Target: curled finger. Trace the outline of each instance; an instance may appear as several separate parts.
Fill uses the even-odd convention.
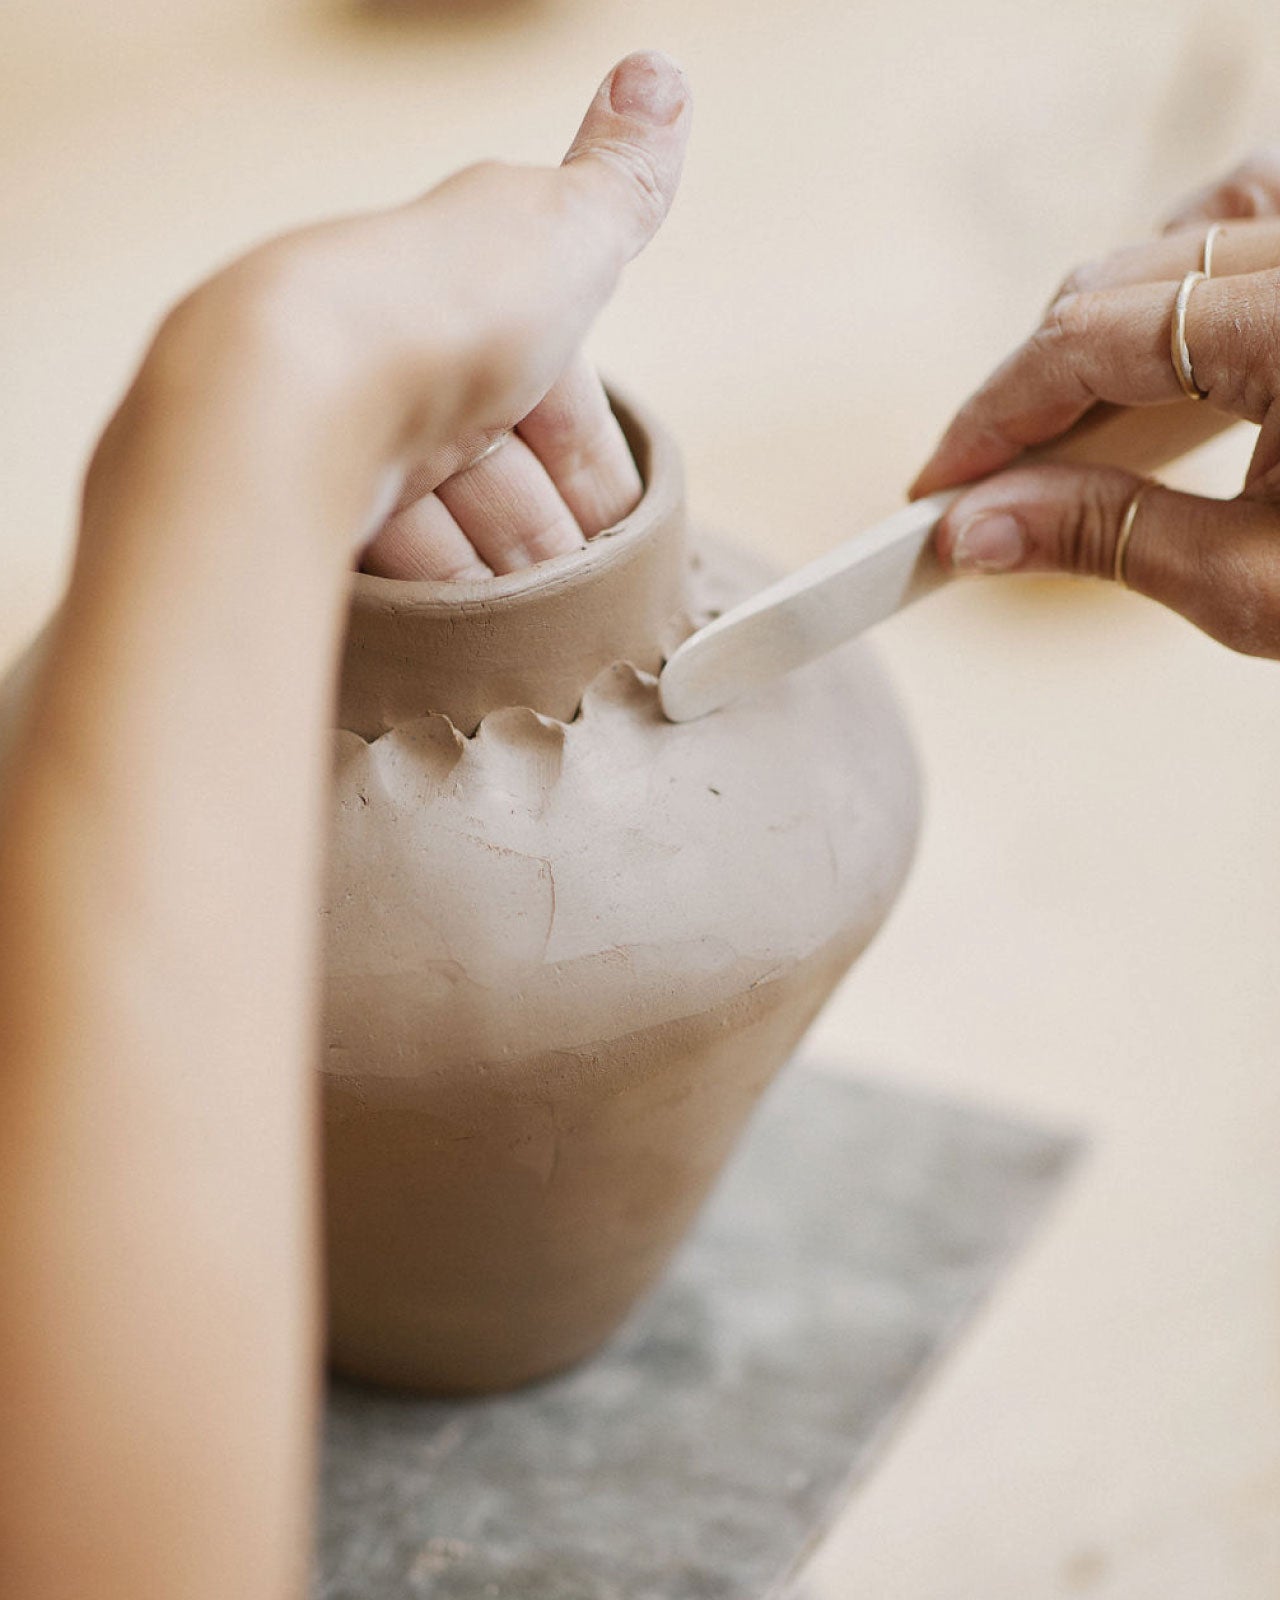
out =
[[[1012,354],[958,412],[910,491],[917,497],[997,471],[1011,464],[1023,450],[1054,440],[1099,401],[1134,407],[1176,401],[1184,391],[1170,352],[1178,283],[1136,284],[1069,296],[1057,304],[1040,328]],[[1263,420],[1280,385],[1280,270],[1201,281],[1188,298],[1183,326],[1194,382],[1218,410],[1253,421]]]
[[[1166,233],[1195,224],[1235,218],[1255,218],[1280,214],[1280,144],[1270,144],[1255,150],[1227,175],[1204,186],[1176,207],[1165,223]]]
[[[616,524],[636,506],[642,487],[639,471],[594,366],[580,353],[538,406],[519,424],[518,433],[546,470],[583,533],[589,538]]]
[[[1069,295],[1150,282],[1176,282],[1193,270],[1203,269],[1206,258],[1206,240],[1212,226],[1211,276],[1222,277],[1248,274],[1280,267],[1280,216],[1266,219],[1192,226],[1167,233],[1161,237],[1124,248],[1075,269],[1058,288],[1050,307]]]
[[[508,573],[583,547],[584,535],[541,462],[518,436],[510,435],[495,451],[486,453],[478,462],[441,484],[436,493],[480,557],[496,573]]]
[[[427,493],[397,511],[385,524],[364,552],[360,568],[367,573],[396,579],[416,581],[473,581],[492,576],[492,570],[482,559],[454,517],[435,493]]]

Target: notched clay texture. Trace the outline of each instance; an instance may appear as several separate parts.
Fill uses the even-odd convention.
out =
[[[339,1017],[375,1007],[395,1037],[372,1062],[362,1054],[358,1070],[397,1076],[427,1076],[463,1056],[498,1061],[510,1053],[515,1009],[521,1050],[575,1048],[712,1007],[818,949],[851,919],[876,928],[903,877],[915,828],[916,772],[891,702],[877,673],[855,647],[698,722],[673,726],[660,715],[654,675],[620,662],[597,674],[569,724],[521,707],[491,711],[469,739],[438,713],[403,723],[368,742],[352,732],[337,734],[338,826],[331,874],[330,935],[347,953],[332,992]],[[330,1034],[329,1070],[341,1072],[352,1047],[339,1028]],[[730,557],[711,562],[720,589]]]
[[[612,537],[575,556],[459,594],[371,579],[356,582],[343,672],[326,919],[325,1202],[330,1351],[340,1369],[368,1380],[442,1392],[502,1388],[555,1371],[595,1349],[659,1272],[707,1193],[758,1098],[836,984],[879,927],[907,868],[917,829],[918,786],[912,753],[891,696],[859,646],[814,664],[695,723],[671,725],[660,714],[654,672],[699,616],[734,603],[766,579],[755,565],[705,540],[687,554],[678,457],[658,427],[624,415],[647,485],[641,504]]]

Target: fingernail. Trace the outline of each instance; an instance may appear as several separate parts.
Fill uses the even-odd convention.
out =
[[[683,77],[675,63],[661,53],[649,51],[628,56],[616,68],[611,79],[609,97],[612,108],[621,115],[637,118],[655,125],[668,125],[676,119],[685,104],[686,92]]]
[[[1026,539],[1022,525],[1017,518],[1007,513],[978,514],[962,525],[955,538],[952,554],[952,566],[959,571],[992,572],[1008,571],[1019,565],[1026,553]]]

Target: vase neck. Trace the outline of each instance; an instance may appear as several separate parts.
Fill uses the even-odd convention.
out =
[[[339,725],[370,739],[401,723],[435,712],[446,714],[463,733],[470,735],[489,711],[518,704],[566,722],[574,717],[586,686],[608,666],[622,659],[656,674],[684,606],[685,554],[682,470],[673,442],[653,421],[614,399],[614,407],[632,448],[645,486],[641,501],[626,519],[579,551],[513,574],[467,583],[412,582],[354,574],[339,694]]]

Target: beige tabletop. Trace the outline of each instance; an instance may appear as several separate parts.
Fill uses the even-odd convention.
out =
[[[0,461],[0,653],[9,654],[57,594],[83,455],[162,305],[214,263],[285,222],[402,197],[477,155],[554,159],[611,59],[638,45],[663,45],[685,61],[699,99],[694,150],[681,200],[660,243],[631,271],[595,342],[600,362],[662,411],[685,446],[695,509],[788,566],[892,507],[947,409],[1022,330],[1075,259],[1149,227],[1163,203],[1280,125],[1280,75],[1268,0],[737,0],[565,0],[366,8],[330,0],[5,0],[0,12]],[[1280,1588],[1280,1071],[1279,668],[1235,658],[1142,600],[1100,586],[1018,580],[959,586],[885,626],[878,637],[917,728],[930,788],[929,818],[918,867],[896,919],[818,1025],[815,1047],[900,1081],[1084,1127],[1095,1149],[1056,1216],[819,1557],[817,1591],[831,1600],[1014,1600],[1081,1593],[1109,1600],[1273,1600]],[[1228,493],[1247,446],[1235,438],[1186,468],[1182,480]]]

